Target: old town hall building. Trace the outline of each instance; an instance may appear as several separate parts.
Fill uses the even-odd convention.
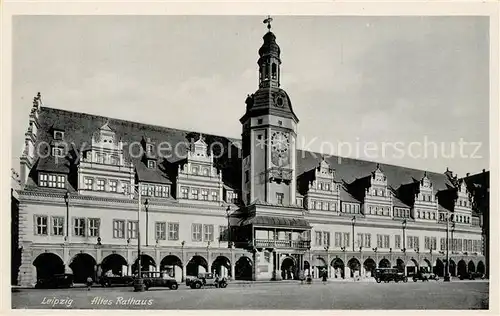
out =
[[[32,286],[38,278],[60,273],[73,273],[75,282],[81,282],[91,275],[95,280],[103,274],[132,275],[137,272],[138,238],[140,232],[142,270],[166,271],[180,281],[201,271],[209,270],[234,279],[261,280],[297,278],[304,274],[317,278],[326,273],[329,278],[369,278],[376,267],[396,267],[408,274],[422,268],[442,276],[445,272],[447,241],[449,245],[449,270],[453,277],[472,271],[487,272],[484,251],[485,238],[477,205],[481,204],[470,183],[448,171],[442,174],[347,158],[327,157],[297,149],[296,141],[299,121],[287,92],[281,88],[281,51],[271,30],[264,35],[258,58],[259,85],[257,91],[247,97],[241,118],[242,140],[197,133],[45,107],[40,93],[34,99],[19,170],[19,189],[15,191],[18,209],[16,233],[19,257],[17,281],[19,285]],[[162,153],[162,144],[170,149]]]

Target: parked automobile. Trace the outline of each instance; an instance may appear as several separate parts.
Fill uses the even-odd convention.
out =
[[[178,284],[175,279],[165,272],[151,271],[143,272],[141,274],[146,291],[147,290],[152,287],[167,287],[173,290],[178,289]],[[133,281],[137,283],[137,278]]]
[[[485,277],[485,275],[481,273],[477,272],[468,272],[461,274],[459,277],[460,280],[467,280],[484,279]]]
[[[117,286],[129,286],[133,285],[134,279],[134,277],[130,276],[109,275],[105,275],[100,277],[99,282],[102,286],[106,287]]]
[[[439,280],[439,278],[436,274],[429,272],[424,271],[420,271],[412,275],[412,278],[414,282],[416,282],[420,280],[424,282],[426,281],[433,280]]]
[[[35,288],[47,288],[45,289],[54,288],[65,288],[72,287],[73,285],[73,275],[71,274],[56,274],[51,276],[40,278],[38,279],[36,285],[35,283]]]
[[[200,273],[196,278],[190,279],[190,281],[185,283],[193,289],[199,289],[203,287],[209,286],[213,286],[216,288],[224,288],[228,286],[227,279],[224,277],[218,277],[213,274],[215,273]]]
[[[383,280],[386,284],[387,283],[391,281],[397,282],[401,281],[407,283],[408,279],[404,274],[404,272],[397,270],[399,269],[393,268],[377,268],[379,269],[375,269],[374,277],[377,283],[381,283]]]

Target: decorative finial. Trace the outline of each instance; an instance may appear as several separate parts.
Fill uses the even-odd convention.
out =
[[[41,98],[41,94],[42,93],[38,92],[36,97],[39,101]]]
[[[428,172],[424,171],[424,177],[427,177],[427,173]]]
[[[263,23],[268,25],[267,26],[268,31],[272,30],[271,29],[271,22],[273,21],[272,17],[268,15],[268,16],[263,22]]]
[[[199,137],[199,141],[204,141],[204,138],[202,133],[200,133]]]
[[[380,164],[378,162],[376,168],[379,169],[380,169]]]

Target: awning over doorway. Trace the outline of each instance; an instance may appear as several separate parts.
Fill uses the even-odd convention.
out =
[[[309,229],[311,228],[310,224],[304,219],[284,217],[272,216],[267,216],[259,215],[254,217],[245,219],[240,222],[240,226],[245,226],[249,225],[271,227],[281,227],[294,228]]]

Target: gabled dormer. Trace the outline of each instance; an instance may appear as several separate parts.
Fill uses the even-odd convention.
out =
[[[392,196],[392,192],[388,186],[387,178],[381,168],[379,164],[377,164],[376,168],[371,174],[368,181],[364,182],[368,184],[366,188],[365,186],[364,205],[363,210],[365,215],[370,216],[374,215],[377,216],[392,217],[393,212],[392,211],[393,204]]]
[[[469,192],[466,184],[463,179],[457,182],[458,186],[456,192],[456,197],[454,203],[454,211],[455,215],[454,218],[454,222],[459,224],[472,225],[472,196]]]
[[[112,129],[109,120],[92,134],[91,146],[82,153],[83,157],[78,168],[78,190],[80,194],[88,195],[105,196],[113,195],[116,196],[127,196],[132,197],[134,193],[132,186],[135,180],[134,166],[132,162],[125,162],[123,154],[123,145],[122,141],[118,139],[116,132]]]
[[[179,199],[195,201],[197,200],[218,202],[222,201],[223,194],[222,171],[218,171],[214,165],[214,161],[212,152],[208,152],[208,145],[200,133],[198,140],[191,144],[185,160],[178,165],[178,172],[176,181],[177,191],[176,197]]]
[[[304,205],[306,209],[311,210],[333,211],[337,212],[340,210],[339,191],[341,185],[335,182],[335,171],[324,157],[323,157],[316,167],[303,174],[299,177],[299,191],[304,192]],[[300,205],[301,203],[296,203]]]
[[[430,221],[434,222],[439,220],[437,197],[435,195],[432,182],[430,180],[427,175],[427,172],[424,172],[422,179],[418,183],[418,188],[415,195],[412,213],[412,217],[417,221]]]

